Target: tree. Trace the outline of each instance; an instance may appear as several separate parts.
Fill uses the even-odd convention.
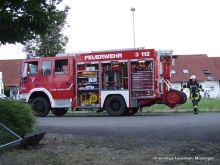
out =
[[[62,31],[66,23],[66,21],[65,20],[68,12],[68,8],[66,8],[63,12],[55,14],[54,15],[54,16],[57,21],[52,24],[48,26],[48,28],[47,32],[43,34],[37,35],[35,39],[25,42],[25,44],[23,50],[27,52],[32,52],[34,55],[43,57],[48,56],[53,56],[59,53],[63,53],[65,51],[64,48],[65,47],[67,42],[68,42],[68,37],[63,34]]]
[[[59,24],[60,16],[66,14],[66,9],[62,11],[57,9],[56,5],[60,3],[63,0],[6,0],[0,2],[0,45],[8,43],[10,44],[19,43],[23,44],[27,41],[35,38],[39,35],[43,35],[47,33],[49,28],[55,24]]]

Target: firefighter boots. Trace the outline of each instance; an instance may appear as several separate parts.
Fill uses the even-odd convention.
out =
[[[194,114],[198,114],[198,108],[196,107],[194,107]]]

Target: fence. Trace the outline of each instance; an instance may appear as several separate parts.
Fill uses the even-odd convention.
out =
[[[5,124],[0,123],[0,150],[4,148],[10,147],[20,144],[20,143],[22,140],[22,138],[14,132],[4,125]]]

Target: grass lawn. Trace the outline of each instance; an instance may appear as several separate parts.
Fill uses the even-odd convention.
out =
[[[191,100],[189,99],[185,104],[178,106],[172,109],[166,106],[167,105],[160,104],[156,104],[152,106],[143,108],[143,112],[154,112],[162,110],[168,110],[176,112],[187,111],[192,111],[192,109],[193,109]],[[220,99],[201,99],[201,101],[199,103],[199,110],[202,111],[208,112],[209,111],[220,111]]]
[[[189,98],[188,101],[184,104],[176,107],[172,109],[163,104],[156,104],[149,107],[144,107],[142,110],[143,116],[145,113],[149,113],[166,112],[176,112],[174,113],[183,112],[192,112],[193,110],[192,102]],[[220,99],[201,99],[201,100],[199,103],[199,112],[220,112]],[[66,116],[71,115],[75,115],[84,116],[85,114],[88,115],[101,115],[106,114],[106,112],[102,113],[97,113],[96,111],[92,110],[86,110],[78,112],[79,111],[69,110],[70,113],[67,113]],[[52,114],[51,114],[52,116],[54,115]],[[141,114],[140,112],[139,114]]]

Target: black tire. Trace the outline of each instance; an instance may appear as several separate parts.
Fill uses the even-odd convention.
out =
[[[34,111],[36,116],[43,117],[47,116],[50,110],[50,106],[48,100],[46,98],[42,97],[37,97],[33,99],[32,103],[32,107]]]
[[[52,111],[51,112],[56,116],[63,116],[68,110],[68,108],[54,108],[50,110]]]
[[[126,102],[125,104],[124,98],[118,95],[112,95],[110,96],[109,96],[105,102],[105,109],[107,113],[111,116],[119,116],[126,115],[127,111],[128,111],[127,109]]]
[[[187,95],[183,92],[181,92],[182,96],[183,100],[182,98],[182,103],[180,104],[182,104],[186,103],[187,99]]]
[[[133,115],[138,112],[139,108],[140,107],[136,107],[134,108],[130,108],[127,113],[128,117],[129,116]]]

